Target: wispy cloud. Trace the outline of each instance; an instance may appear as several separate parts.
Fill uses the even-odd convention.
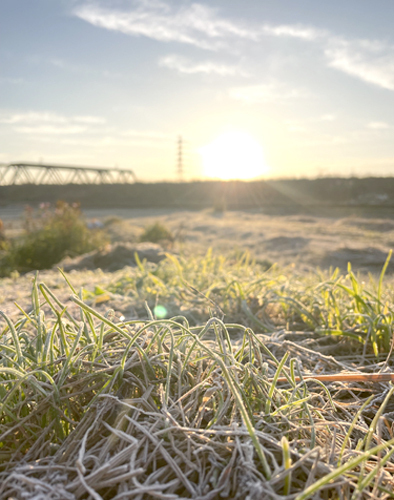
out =
[[[289,132],[301,134],[315,134],[317,129],[323,130],[326,128],[325,124],[329,124],[337,119],[337,115],[332,113],[329,113],[318,116],[316,115],[308,118],[300,119],[288,119],[284,121],[285,126]]]
[[[336,145],[335,146],[343,145],[351,143],[354,143],[354,139],[350,137],[346,136],[342,134],[341,135],[325,134],[317,134],[316,136],[312,136],[311,137],[309,133],[308,136],[298,142],[299,145],[308,146],[308,147],[313,146]]]
[[[295,37],[305,41],[317,43],[321,50],[328,66],[376,86],[393,91],[394,89],[394,46],[380,40],[358,39],[351,39],[344,37],[338,36],[325,30],[321,30],[311,27],[302,27],[289,25],[270,26],[268,25],[264,27],[264,32],[268,35],[294,38]]]
[[[122,131],[121,135],[127,137],[154,140],[165,140],[172,139],[173,141],[173,136],[171,135],[156,131],[129,129],[131,130],[126,130]]]
[[[302,40],[313,41],[321,38],[327,36],[327,31],[311,27],[299,25],[271,25],[267,24],[263,26],[262,33],[268,35],[280,37],[285,37],[298,38]]]
[[[67,118],[63,116],[48,112],[26,112],[22,113],[14,113],[8,114],[6,113],[0,114],[0,123],[13,124],[49,123],[67,123]]]
[[[107,123],[104,118],[96,116],[72,116],[70,117],[50,112],[24,112],[22,113],[0,113],[0,123],[9,124],[33,125],[36,127],[45,126],[49,124],[53,125],[66,124],[80,123],[94,125],[101,125]]]
[[[367,126],[368,128],[376,130],[386,130],[392,128],[390,127],[392,126],[385,122],[371,122],[367,124]]]
[[[99,0],[77,6],[73,11],[73,14],[83,20],[98,27],[121,32],[135,36],[145,36],[160,41],[185,43],[212,50],[221,46],[221,42],[229,38],[238,38],[257,41],[264,35],[298,38],[305,40],[315,40],[326,35],[327,31],[308,26],[300,25],[282,25],[264,24],[263,26],[253,23],[227,19],[219,15],[219,10],[199,3],[181,6],[174,6],[162,1],[133,0],[131,8],[127,10],[121,10],[102,5]]]
[[[347,74],[358,78],[368,83],[390,90],[394,90],[394,46],[384,41],[367,39],[352,39],[340,36],[325,30],[318,29],[313,27],[306,27],[294,25],[265,25],[263,32],[268,35],[302,39],[307,42],[313,42],[319,45],[325,58],[327,65],[332,68],[339,70]]]
[[[372,40],[351,40],[334,37],[330,37],[327,42],[324,52],[330,67],[334,68],[356,77],[364,81],[389,90],[394,90],[394,46],[388,44],[380,41]]]
[[[238,66],[224,64],[213,61],[207,61],[195,62],[188,60],[188,59],[178,55],[169,55],[159,59],[159,66],[175,70],[181,73],[190,74],[195,74],[199,73],[204,74],[216,74],[222,76],[241,76],[246,77],[250,75]]]
[[[311,97],[310,95],[306,90],[291,87],[286,84],[278,82],[270,82],[270,83],[258,85],[251,85],[231,88],[229,91],[229,96],[233,99],[251,104],[258,103],[280,102],[295,99]]]
[[[58,126],[54,125],[50,125],[44,126],[33,126],[15,127],[14,130],[19,133],[25,134],[44,135],[61,135],[78,134],[82,133],[86,131],[86,127],[74,125],[65,125],[67,126],[62,125]]]
[[[329,114],[320,115],[322,116],[318,117],[317,121],[327,122],[331,122],[336,120],[337,118],[338,117],[334,114],[328,113]]]
[[[202,4],[195,3],[184,6],[173,6],[160,1],[148,2],[139,0],[133,2],[132,7],[126,11],[104,7],[97,2],[81,5],[75,8],[73,12],[75,16],[95,26],[135,36],[143,36],[163,42],[178,42],[191,45],[210,50],[215,50],[224,46],[227,39],[235,37],[244,39],[257,40],[259,36],[259,32],[239,23],[220,17],[217,10]]]
[[[135,136],[127,137],[122,134],[117,135],[115,130],[113,135],[99,134],[94,137],[83,135],[65,135],[64,137],[56,136],[53,134],[38,136],[34,138],[35,142],[50,144],[54,143],[69,146],[76,146],[85,148],[104,149],[111,147],[133,148],[166,149],[173,151],[174,141],[164,141],[154,137],[141,137]]]
[[[342,130],[340,134],[335,129],[327,133],[318,128],[308,128],[307,133],[300,141],[299,144],[307,146],[330,145],[345,145],[343,144],[354,145],[371,144],[376,145],[377,135],[383,131],[390,130],[390,134],[393,128],[390,124],[383,122],[371,122],[358,128],[348,129],[346,128]],[[312,119],[310,123],[312,124]]]
[[[76,116],[74,117],[70,120],[78,123],[82,123],[92,125],[102,125],[106,123],[106,119],[102,117],[94,116]]]
[[[329,31],[312,26],[295,24],[277,24],[269,23],[261,24],[223,17],[218,10],[202,4],[196,3],[180,5],[167,3],[162,0],[131,0],[131,6],[126,10],[116,9],[99,0],[84,1],[73,9],[73,15],[95,26],[124,33],[133,36],[142,36],[163,42],[175,42],[192,45],[208,50],[233,49],[235,40],[243,40],[260,43],[264,37],[272,37],[289,38],[315,44],[322,55],[327,66],[379,87],[394,91],[394,46],[386,42],[364,39],[352,39],[339,36]],[[213,73],[227,75],[237,74],[235,68],[224,65],[214,65],[209,62],[197,64],[169,56],[161,60],[161,65],[185,73]],[[251,92],[266,94],[265,89],[255,88]]]
[[[18,133],[38,136],[73,135],[96,130],[107,122],[104,118],[96,116],[67,116],[58,114],[51,112],[38,112],[31,111],[19,113],[0,113],[0,124],[12,126],[14,131]]]
[[[302,39],[307,42],[314,42],[320,46],[328,66],[376,86],[393,91],[394,87],[394,46],[381,40],[361,39],[352,39],[340,36],[330,32],[312,27],[292,25],[265,25],[263,31],[267,35]]]
[[[14,132],[31,136],[38,142],[91,147],[123,146],[150,147],[166,147],[168,143],[173,149],[174,136],[169,134],[154,130],[123,129],[117,126],[107,125],[107,121],[103,117],[86,115],[67,116],[51,112],[40,112],[30,111],[15,113],[0,112],[0,125],[4,127],[11,127]]]

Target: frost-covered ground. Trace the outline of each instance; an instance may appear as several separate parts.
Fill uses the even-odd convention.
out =
[[[205,253],[211,246],[213,251],[223,253],[248,250],[258,261],[294,267],[299,271],[313,271],[319,268],[339,267],[345,272],[349,260],[356,271],[379,273],[390,249],[394,246],[394,220],[386,219],[366,219],[354,217],[338,218],[318,217],[310,215],[269,216],[258,212],[230,211],[216,213],[211,210],[192,211],[118,209],[108,210],[98,209],[91,209],[83,211],[89,222],[112,219],[109,229],[113,241],[137,241],[142,229],[155,221],[159,221],[168,227],[176,237],[176,241],[170,250],[178,254]],[[24,305],[29,301],[32,273],[17,279],[0,279],[0,307],[8,312],[15,309],[14,301]],[[111,274],[99,271],[73,272],[73,283],[77,289],[82,286],[92,290],[96,284],[105,285],[117,278]],[[14,235],[21,231],[21,222],[23,214],[23,206],[10,206],[0,208],[0,217],[4,222],[6,233]],[[56,270],[41,271],[41,277],[48,285],[59,289],[60,294],[65,300],[70,292],[63,286],[64,280]]]

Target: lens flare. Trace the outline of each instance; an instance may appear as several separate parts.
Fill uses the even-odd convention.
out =
[[[163,319],[167,317],[167,309],[162,305],[157,305],[156,307],[155,305],[153,312],[154,312],[154,316],[158,319]]]

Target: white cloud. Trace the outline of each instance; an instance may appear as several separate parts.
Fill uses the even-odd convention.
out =
[[[245,86],[232,88],[229,91],[229,96],[233,99],[241,101],[249,104],[258,103],[279,102],[294,99],[306,98],[311,96],[305,90],[294,88],[282,83],[271,82],[266,84]]]
[[[74,146],[86,148],[103,149],[110,147],[144,148],[155,149],[169,149],[172,151],[174,147],[174,141],[168,142],[154,138],[144,137],[141,138],[135,137],[126,138],[123,134],[115,135],[101,135],[93,137],[80,136],[76,134],[65,137],[59,137],[53,134],[39,136],[34,138],[35,142],[50,144],[56,143],[57,145]]]
[[[216,74],[222,76],[249,76],[248,74],[236,65],[227,65],[212,61],[193,62],[181,56],[175,55],[169,55],[159,59],[159,66],[175,70],[181,73],[190,74],[202,73],[203,74]]]
[[[324,122],[331,121],[335,121],[337,118],[337,116],[333,114],[323,114],[325,115],[321,115],[318,119],[318,121],[322,121]]]
[[[105,118],[101,117],[93,116],[77,116],[70,119],[78,123],[90,124],[94,124],[98,125],[105,124],[106,122]]]
[[[107,126],[103,127],[107,122],[105,118],[97,116],[83,115],[67,116],[49,112],[30,112],[12,113],[0,112],[0,125],[11,127],[13,131],[21,134],[32,135],[36,141],[60,144],[98,147],[113,146],[163,147],[169,142],[173,148],[174,136],[169,134],[153,130],[122,129],[118,127]],[[83,135],[77,138],[69,136],[76,136],[81,133]]]
[[[66,123],[68,119],[63,116],[52,113],[46,112],[27,112],[23,113],[4,114],[0,115],[0,122],[10,124],[16,124],[23,123],[21,124],[38,123]]]
[[[378,130],[383,130],[391,128],[391,127],[388,123],[382,122],[371,122],[367,124],[367,126],[368,128]]]
[[[313,27],[306,27],[294,25],[265,25],[263,31],[267,35],[295,38],[299,38],[308,42],[314,42],[319,44],[329,67],[339,70],[347,74],[358,78],[368,83],[390,90],[394,90],[394,46],[380,40],[362,39],[352,39],[338,36],[325,30],[320,30]]]
[[[336,69],[369,83],[388,90],[394,91],[394,45],[379,40],[363,39],[352,39],[338,36],[325,30],[320,30],[313,27],[306,27],[294,25],[265,25],[263,31],[267,35],[295,38],[299,38],[308,42],[314,42],[319,44],[329,67]]]
[[[310,41],[323,37],[328,32],[313,27],[301,25],[277,25],[265,24],[261,26],[254,24],[227,19],[219,16],[218,10],[199,3],[175,7],[163,1],[133,0],[132,7],[127,10],[120,10],[102,5],[99,0],[96,0],[76,7],[72,12],[75,16],[95,26],[135,36],[145,36],[159,41],[184,43],[211,50],[219,48],[226,39],[237,38],[258,41],[262,35],[297,38]]]
[[[185,6],[172,6],[163,2],[148,2],[139,0],[134,2],[132,8],[126,11],[119,10],[103,7],[97,2],[82,5],[75,8],[73,12],[75,16],[95,26],[135,36],[144,36],[161,42],[177,42],[192,45],[209,50],[215,50],[226,45],[226,39],[235,37],[243,39],[258,40],[260,31],[250,29],[250,27],[219,17],[217,10],[201,4],[195,3]]]
[[[318,116],[312,116],[308,118],[302,120],[294,119],[288,119],[284,121],[288,131],[294,133],[307,133],[311,134],[316,132],[316,124],[320,124],[318,126],[327,122],[331,122],[336,120],[337,116],[333,114],[326,114]]]
[[[286,37],[297,38],[309,41],[313,41],[325,36],[328,33],[324,30],[320,30],[312,27],[310,27],[299,25],[271,25],[265,24],[262,31],[265,35],[270,35],[280,37]]]
[[[394,46],[388,44],[380,41],[372,40],[350,40],[341,38],[331,37],[327,42],[324,52],[330,67],[337,69],[364,81],[389,90],[394,90]]]
[[[157,148],[167,148],[169,144],[164,141],[154,137],[139,137],[135,136],[128,139],[115,136],[105,136],[99,140],[101,146],[122,146],[131,147],[150,148],[148,149]],[[173,149],[173,140],[170,144],[171,151]]]
[[[142,139],[164,140],[169,139],[169,138],[173,139],[173,136],[171,135],[155,131],[145,131],[130,129],[132,130],[126,130],[121,133],[122,136],[129,137],[134,137]]]
[[[69,117],[50,112],[26,112],[22,113],[0,113],[0,123],[9,124],[33,126],[38,129],[50,125],[72,125],[76,123],[80,123],[92,125],[100,125],[106,122],[105,118],[94,116],[73,116]]]
[[[315,42],[320,46],[329,67],[339,70],[347,74],[360,79],[368,83],[390,90],[394,90],[394,46],[380,40],[360,39],[349,39],[345,37],[340,37],[327,31],[321,30],[311,27],[305,27],[293,25],[265,25],[264,31],[267,35],[297,38],[310,42]]]
[[[59,125],[61,126],[53,125],[40,126],[35,126],[15,127],[14,130],[19,133],[33,135],[62,135],[77,134],[82,133],[86,131],[86,127],[74,125],[75,126],[65,125],[67,126]]]
[[[267,36],[295,39],[316,45],[323,55],[328,66],[382,88],[394,91],[394,47],[386,42],[364,39],[349,39],[315,27],[296,24],[265,24],[261,25],[221,17],[218,10],[196,2],[186,5],[172,5],[163,1],[147,0],[132,0],[129,10],[121,10],[110,7],[99,0],[92,0],[88,4],[85,0],[83,4],[76,7],[73,12],[75,16],[95,26],[124,33],[133,36],[143,36],[162,42],[175,42],[192,45],[208,50],[229,49],[234,50],[234,41],[238,39],[253,42],[261,42],[262,37]],[[187,61],[176,59],[163,58],[162,65],[184,73],[214,73],[226,75],[236,74],[232,66],[216,65],[210,62],[195,64]],[[255,92],[260,93],[256,86]]]
[[[347,137],[344,135],[317,134],[315,137],[303,139],[299,144],[310,147],[311,146],[337,145],[339,146],[351,143],[354,143],[354,141],[351,137]]]

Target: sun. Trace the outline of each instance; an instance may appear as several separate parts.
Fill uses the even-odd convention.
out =
[[[267,172],[269,169],[265,161],[262,147],[253,137],[244,132],[226,132],[219,136],[212,142],[199,150],[202,157],[202,161],[205,175],[211,178],[218,178],[223,180],[238,179],[244,180],[259,177]]]

